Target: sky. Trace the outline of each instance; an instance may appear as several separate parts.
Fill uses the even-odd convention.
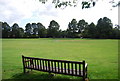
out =
[[[77,6],[75,7],[69,7],[69,6],[64,9],[60,8],[55,8],[55,5],[49,2],[53,0],[49,0],[46,4],[42,4],[38,1],[40,0],[0,0],[0,21],[5,22],[6,22],[11,26],[15,23],[16,23],[21,27],[25,28],[25,25],[28,23],[36,23],[40,22],[41,23],[47,28],[49,25],[50,21],[54,20],[58,22],[60,26],[60,29],[64,30],[67,29],[68,25],[68,24],[73,18],[77,20],[78,21],[82,19],[83,19],[90,24],[91,22],[95,22],[93,23],[97,24],[98,19],[105,17],[107,17],[111,20],[114,25],[117,24],[118,24],[118,7],[112,8],[112,6],[109,2],[108,0],[98,0],[98,1],[95,6],[95,7],[90,8],[86,9],[82,9],[80,0],[78,0]]]

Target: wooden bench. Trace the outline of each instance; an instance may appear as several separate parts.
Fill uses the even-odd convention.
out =
[[[87,63],[85,63],[85,61],[80,62],[72,61],[60,60],[46,59],[40,58],[28,57],[22,56],[23,68],[24,73],[26,73],[26,69],[36,70],[41,71],[52,73],[56,73],[60,74],[69,75],[75,76],[82,77],[84,81],[85,81],[85,78],[87,78]]]

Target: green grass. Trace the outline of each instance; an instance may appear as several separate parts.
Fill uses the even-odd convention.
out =
[[[117,79],[118,77],[118,40],[102,39],[49,39],[46,38],[42,39],[3,39],[2,42],[2,63],[3,79],[29,79],[27,78],[34,79],[47,79],[45,78],[52,79],[60,79],[58,78],[67,79],[76,79],[80,77],[77,77],[69,76],[57,74],[56,76],[52,77],[46,72],[44,72],[34,71],[28,74],[23,74],[22,63],[21,56],[23,55],[27,56],[44,58],[53,59],[63,60],[80,61],[85,60],[88,64],[88,77],[91,79]]]

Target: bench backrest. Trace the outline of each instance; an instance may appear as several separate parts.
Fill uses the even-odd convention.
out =
[[[74,61],[59,60],[47,59],[40,58],[28,57],[22,56],[23,64],[24,68],[37,70],[49,72],[57,73],[71,75],[80,76],[84,76],[85,74],[84,75],[85,71],[85,61],[80,62]],[[84,72],[81,72],[82,71]]]

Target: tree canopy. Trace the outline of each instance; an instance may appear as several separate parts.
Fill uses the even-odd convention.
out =
[[[59,29],[60,25],[58,24],[59,23],[54,20],[52,20],[49,25],[48,28],[48,35],[49,37],[53,37],[54,38],[58,36]]]
[[[119,25],[115,25],[117,26],[113,28],[113,26],[112,22],[109,18],[105,17],[99,19],[96,25],[93,22],[89,24],[83,19],[82,19],[78,21],[76,19],[72,19],[68,24],[68,26],[66,30],[61,30],[60,27],[59,22],[58,22],[54,20],[50,21],[50,23],[48,27],[46,28],[43,24],[39,22],[40,23],[27,23],[25,27],[25,29],[24,29],[21,27],[16,23],[12,24],[14,25],[10,27],[8,23],[7,25],[7,22],[1,22],[2,24],[2,37],[5,38],[45,38],[49,37],[54,38],[67,38],[65,37],[70,38],[91,38],[108,39],[120,39],[120,27]]]

